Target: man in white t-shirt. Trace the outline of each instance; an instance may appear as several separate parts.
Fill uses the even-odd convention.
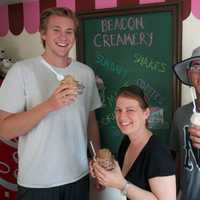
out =
[[[18,62],[13,66],[6,76],[0,89],[0,136],[7,139],[19,137],[18,151],[19,163],[17,200],[42,200],[46,199],[51,200],[89,200],[88,164],[87,153],[87,143],[88,139],[92,140],[96,149],[99,149],[99,141],[98,128],[94,111],[101,106],[101,103],[92,69],[85,65],[68,57],[69,53],[75,42],[75,35],[78,25],[77,19],[72,11],[66,8],[50,8],[43,12],[40,19],[40,33],[44,48],[44,53],[38,57]],[[77,81],[73,87],[68,84],[61,84],[60,81],[65,75],[70,75]]]

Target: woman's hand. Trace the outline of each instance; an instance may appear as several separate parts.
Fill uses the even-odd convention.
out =
[[[90,160],[89,163],[89,172],[92,178],[96,178],[94,168],[93,166],[95,161],[94,160]]]
[[[96,178],[96,177],[93,165],[94,165],[95,161],[94,160],[90,160],[89,163],[89,172],[92,178],[93,178],[92,183],[94,186],[96,190],[101,191],[104,189],[105,189],[105,187],[99,183],[97,179]]]
[[[103,168],[96,162],[93,163],[94,173],[99,183],[104,186],[109,187],[113,187],[118,189],[121,190],[126,182],[126,181],[123,176],[120,168],[118,162],[115,161],[115,168],[113,170],[109,171],[108,171]]]

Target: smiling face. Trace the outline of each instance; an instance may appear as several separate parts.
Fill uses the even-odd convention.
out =
[[[65,59],[68,55],[75,42],[75,25],[72,19],[68,17],[61,16],[55,15],[51,15],[48,19],[46,26],[46,30],[41,32],[41,37],[42,39],[45,43],[45,55],[55,59],[59,58],[63,58]]]
[[[148,119],[150,112],[149,108],[142,108],[137,98],[120,95],[117,99],[116,102],[115,115],[117,124],[121,131],[123,133],[127,135],[136,135],[142,133],[146,128],[146,120]]]
[[[196,60],[192,62],[192,66],[191,67],[188,71],[188,76],[192,83],[192,84],[195,88],[198,99],[200,99],[200,60]]]

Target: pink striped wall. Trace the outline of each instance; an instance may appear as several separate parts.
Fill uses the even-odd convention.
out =
[[[73,10],[74,12],[75,10],[75,0],[56,0],[56,3],[57,7],[67,7]]]
[[[106,0],[95,0],[95,9],[97,9],[110,8],[117,7],[117,0],[108,0],[110,1]]]
[[[4,6],[0,6],[0,20],[1,18],[0,27],[0,36],[4,36],[8,33],[9,27],[8,11],[8,6],[6,5],[2,5]]]
[[[12,9],[7,8],[11,6],[0,6],[0,37],[4,36],[8,33],[9,29],[12,33],[16,34],[20,34],[24,27],[17,27],[16,24],[24,26],[27,32],[34,33],[38,31],[39,21],[40,12],[45,8],[51,5],[56,5],[57,7],[61,6],[65,6],[70,8],[74,11],[81,11],[95,9],[111,8],[120,7],[122,3],[122,0],[86,0],[84,3],[83,0],[47,0],[49,1],[37,0],[32,2],[24,0],[23,7],[22,11],[20,10],[12,10],[12,11],[17,13],[9,13]],[[200,20],[200,0],[179,0],[183,2],[182,11],[182,20],[186,19],[192,11],[193,15]],[[144,4],[154,3],[173,2],[173,0],[123,0],[123,7],[127,2],[127,5]],[[14,16],[23,16],[23,21],[13,22],[18,19],[12,18],[12,22],[10,21],[8,16]],[[19,15],[19,12],[24,12]]]
[[[40,10],[39,6],[39,2],[35,1],[37,2],[33,1],[35,2],[29,2],[31,3],[26,2],[23,4],[24,20],[24,26],[27,32],[32,33],[34,33],[38,31],[39,24]]]
[[[200,19],[200,0],[192,0],[192,4],[191,7],[193,15],[197,18]]]
[[[140,5],[141,4],[154,3],[159,3],[167,1],[165,0],[139,0]]]

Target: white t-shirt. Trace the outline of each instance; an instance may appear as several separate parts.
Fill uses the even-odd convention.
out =
[[[30,132],[23,136],[19,137],[18,151],[19,161],[18,184],[25,187],[43,188],[44,187],[52,187],[70,183],[80,179],[88,173],[87,144],[87,125],[89,112],[101,107],[101,103],[95,81],[95,77],[91,68],[79,62],[72,60],[71,64],[65,68],[54,68],[57,72],[64,75],[71,74],[80,83],[84,85],[83,94],[79,95],[74,103],[70,105],[50,113],[37,124]],[[12,113],[16,113],[28,110],[48,99],[59,83],[56,78],[55,74],[50,71],[42,62],[43,58],[39,57],[22,61],[15,64],[8,73],[4,81],[0,90],[0,110],[6,111]]]

